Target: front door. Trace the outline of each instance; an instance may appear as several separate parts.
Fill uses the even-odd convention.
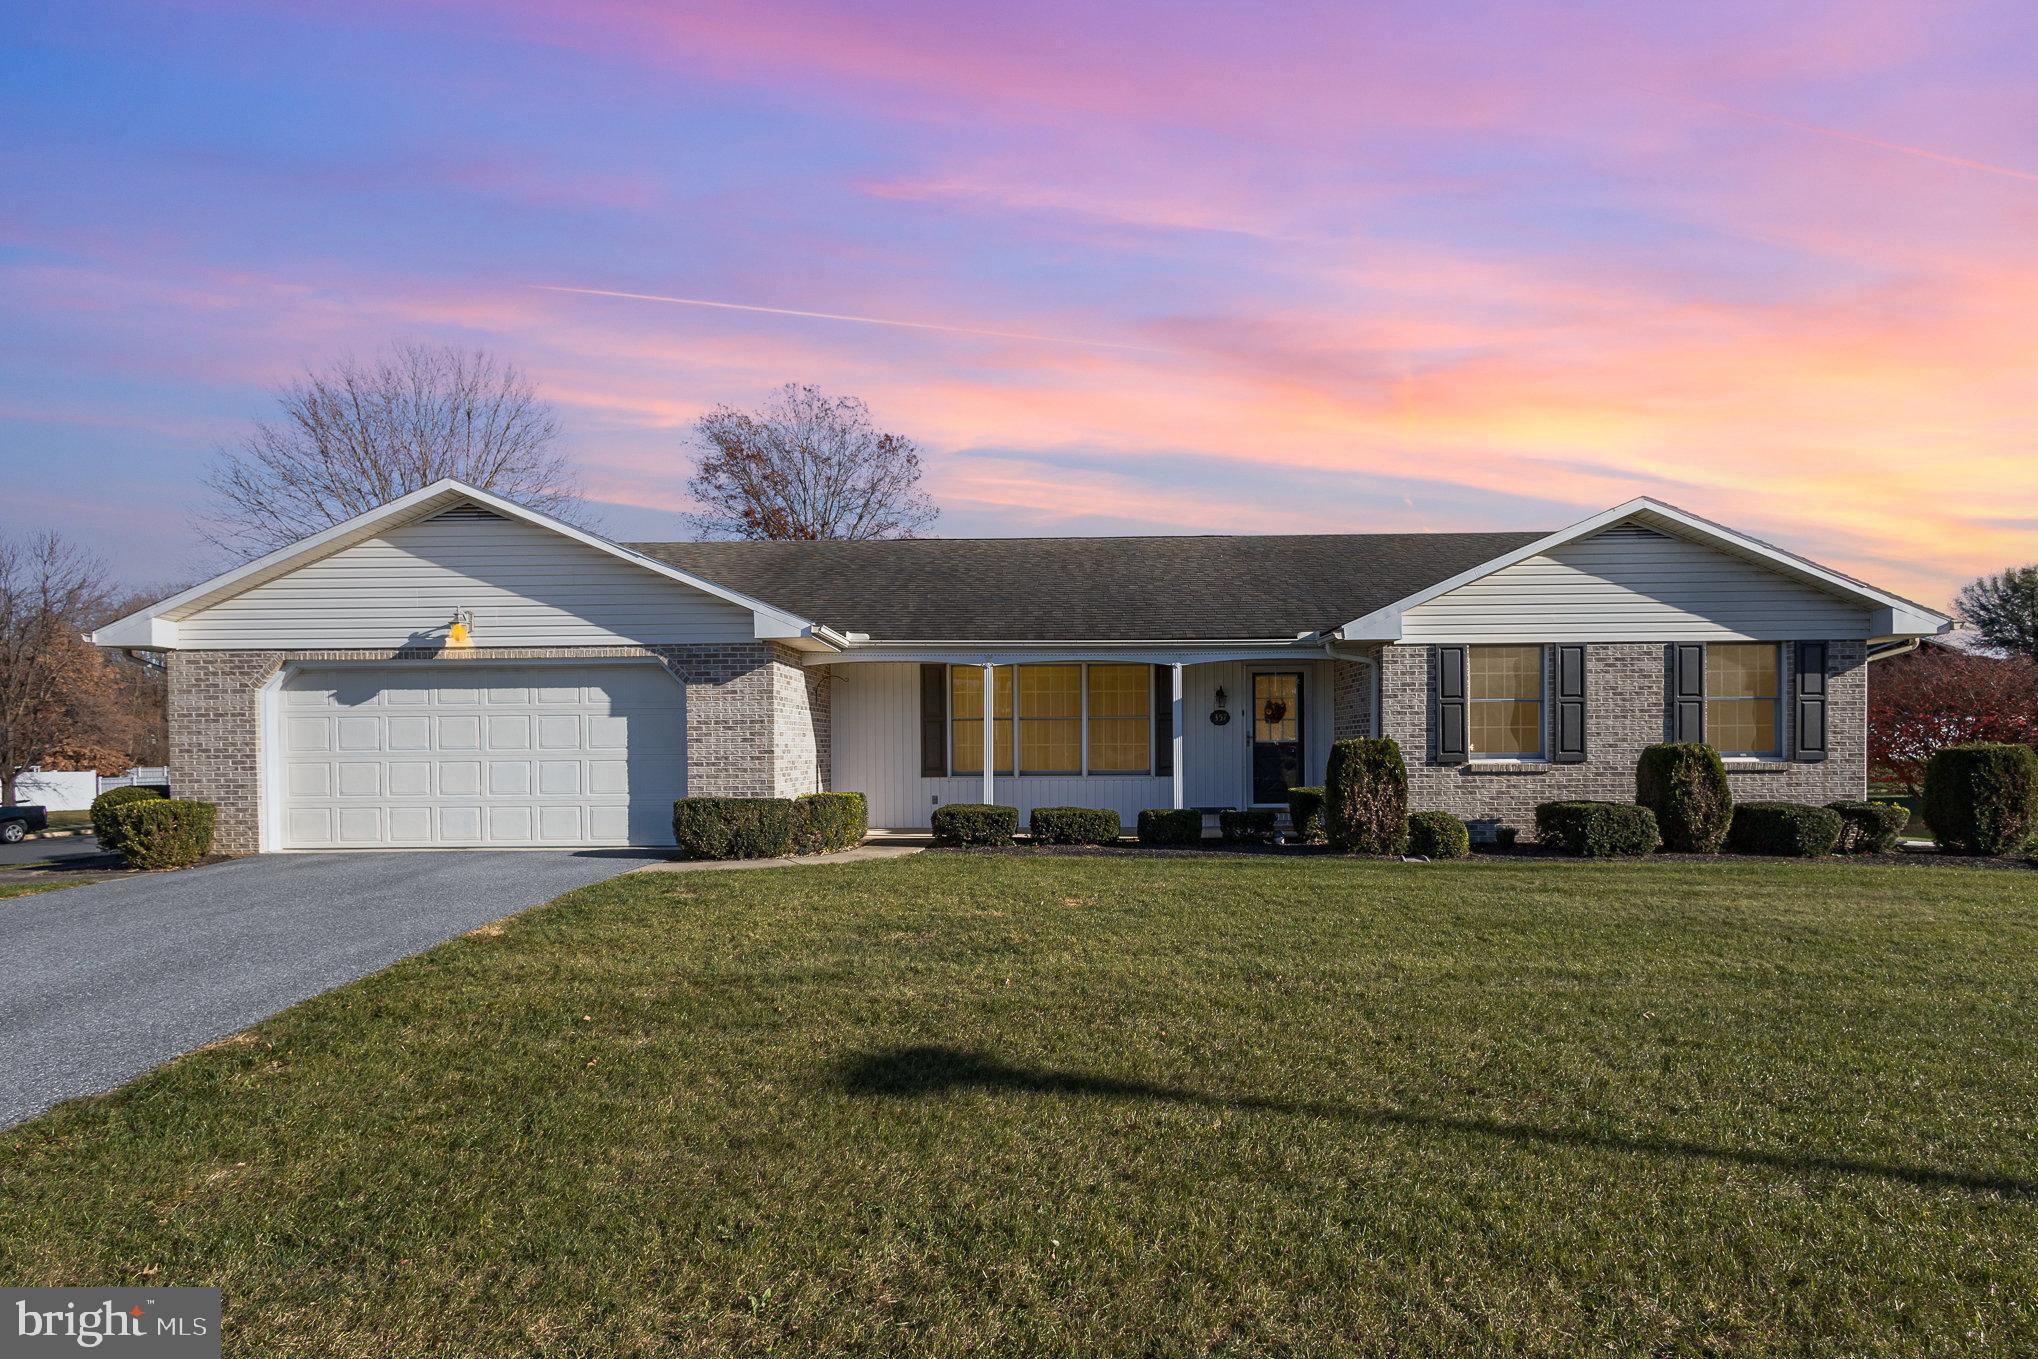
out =
[[[1289,790],[1303,781],[1303,675],[1298,672],[1263,672],[1253,674],[1251,787],[1251,801],[1255,804],[1284,804]]]

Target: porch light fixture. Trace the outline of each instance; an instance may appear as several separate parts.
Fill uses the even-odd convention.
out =
[[[464,648],[472,646],[473,616],[471,610],[462,608],[456,610],[448,627],[447,646],[455,648]]]

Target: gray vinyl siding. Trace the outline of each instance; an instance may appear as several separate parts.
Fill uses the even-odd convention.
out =
[[[454,609],[473,611],[476,646],[501,647],[748,642],[754,638],[751,612],[550,531],[510,519],[452,519],[416,522],[367,539],[180,621],[180,645],[194,649],[381,648],[440,644]]]
[[[982,775],[925,778],[919,773],[919,667],[913,663],[871,662],[832,666],[833,787],[867,795],[871,825],[886,828],[927,827],[935,804],[981,801]],[[1312,782],[1320,782],[1332,735],[1331,666],[1322,662],[1268,664],[1221,662],[1185,668],[1184,801],[1189,806],[1240,806],[1249,794],[1250,670],[1304,672],[1305,767]],[[1171,806],[1173,781],[1167,776],[1109,775],[1073,776],[998,776],[994,780],[995,801],[1020,808],[1022,819],[1038,806],[1070,805],[1111,808],[1129,828],[1141,809]],[[1225,688],[1233,720],[1221,728],[1208,721],[1218,686]]]
[[[1624,525],[1512,565],[1409,610],[1403,618],[1403,642],[1705,641],[1864,638],[1871,634],[1868,610],[1758,564],[1694,542]]]

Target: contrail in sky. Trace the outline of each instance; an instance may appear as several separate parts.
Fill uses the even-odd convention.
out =
[[[1801,131],[1954,166],[2038,184],[2038,173],[1965,158],[1776,115],[1709,101],[1700,101],[1708,107],[1749,119],[1785,126]]]
[[[1148,346],[1033,333],[1016,332],[846,314],[742,304],[731,302],[557,285],[529,285],[539,290],[654,302],[675,305],[952,333],[987,337],[1153,353],[1167,352]]]

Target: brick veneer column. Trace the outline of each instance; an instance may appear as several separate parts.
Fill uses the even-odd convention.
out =
[[[1372,666],[1355,660],[1337,659],[1332,664],[1333,739],[1340,740],[1363,738],[1372,735],[1374,670]]]
[[[280,665],[283,653],[259,651],[180,651],[169,653],[167,719],[171,792],[177,797],[212,802],[219,808],[213,848],[225,854],[252,853],[258,848],[260,794],[260,689]]]

